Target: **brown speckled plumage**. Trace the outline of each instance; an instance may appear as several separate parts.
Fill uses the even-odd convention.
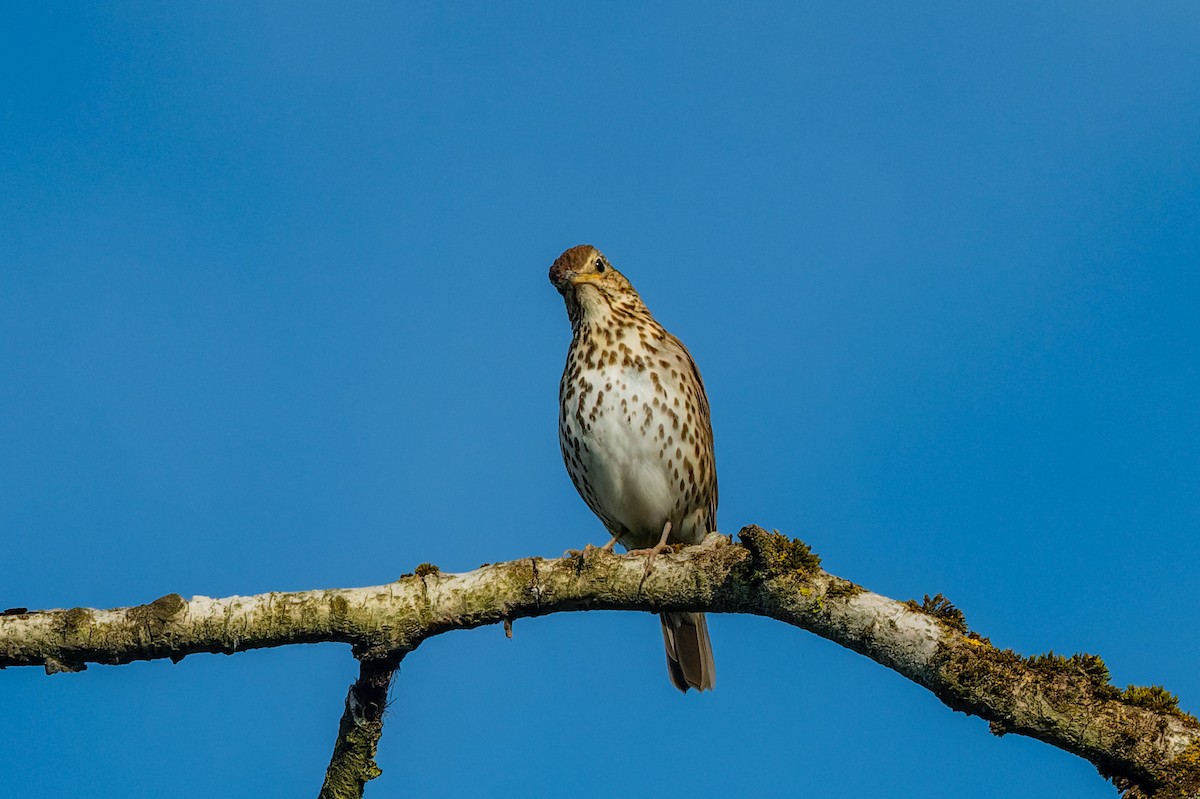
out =
[[[671,525],[668,542],[693,544],[716,530],[717,485],[708,399],[698,370],[684,345],[658,324],[628,280],[591,245],[581,245],[566,250],[550,267],[550,280],[563,296],[574,333],[560,385],[559,442],[568,472],[579,493],[617,541],[631,550],[654,547],[668,521]],[[680,690],[712,688],[715,675],[704,615],[693,613],[661,614],[671,679]]]

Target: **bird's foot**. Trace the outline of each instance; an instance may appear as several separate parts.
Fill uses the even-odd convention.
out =
[[[673,549],[671,544],[660,543],[651,548],[628,550],[627,555],[647,555],[644,573],[646,577],[653,572],[654,562],[658,554],[664,551]]]
[[[648,576],[653,571],[654,561],[658,554],[671,547],[667,542],[671,529],[671,522],[668,520],[665,524],[660,540],[653,548],[630,550],[627,554],[642,555],[647,555],[644,576]]]
[[[619,536],[614,536],[610,541],[601,547],[597,547],[588,542],[582,550],[570,549],[565,551],[563,557],[568,558],[585,556],[591,551],[598,551],[611,552],[618,540]]]
[[[589,551],[599,549],[590,543],[586,543],[583,549],[568,549],[564,551],[563,558],[573,558],[582,556],[586,556]]]

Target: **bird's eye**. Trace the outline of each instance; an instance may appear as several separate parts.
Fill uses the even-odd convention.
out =
[[[606,265],[603,259],[597,259],[596,264],[596,270],[598,273],[602,273],[606,270]]]

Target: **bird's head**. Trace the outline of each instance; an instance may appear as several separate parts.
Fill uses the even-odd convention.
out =
[[[572,247],[561,254],[550,267],[549,280],[559,291],[565,295],[587,285],[591,285],[604,292],[633,290],[631,284],[609,262],[602,253],[593,246],[584,244]]]
[[[549,280],[563,296],[573,324],[577,322],[579,317],[592,311],[615,306],[641,306],[640,298],[630,282],[610,264],[603,254],[592,245],[578,245],[563,252],[553,263],[549,272]]]

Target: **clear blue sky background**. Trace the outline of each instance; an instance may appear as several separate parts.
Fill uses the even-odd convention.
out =
[[[556,438],[556,390],[570,329],[545,271],[561,249],[584,241],[601,246],[699,360],[712,401],[725,533],[754,522],[809,540],[830,570],[898,599],[943,591],[1000,647],[1102,654],[1118,683],[1162,683],[1199,711],[1200,401],[1200,13],[1194,3],[932,3],[620,4],[64,4],[4,13],[0,48],[0,607],[123,606],[173,592],[214,596],[386,582],[425,560],[453,570],[605,540],[564,473]],[[407,658],[396,686],[371,796],[793,795],[914,796],[1115,795],[1087,763],[1028,739],[1000,738],[884,668],[805,633],[757,618],[713,617],[718,690],[682,697],[667,683],[657,622],[648,615],[591,613],[517,622],[512,642],[496,627],[441,637]],[[284,797],[315,795],[356,665],[345,645],[320,645],[54,675],[14,668],[0,674],[0,771],[11,796]]]

